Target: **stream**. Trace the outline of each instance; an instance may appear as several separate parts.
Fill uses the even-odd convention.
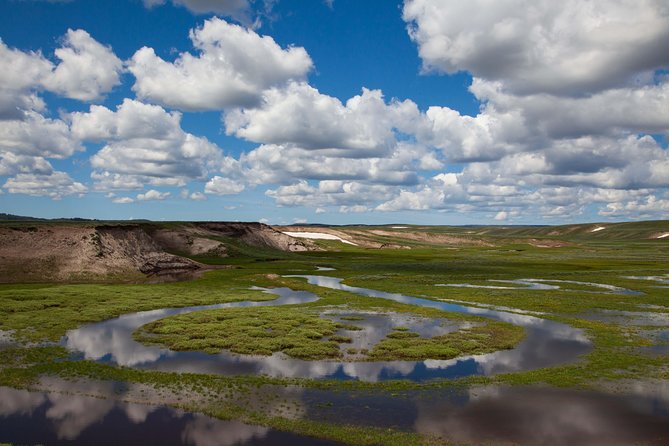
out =
[[[281,353],[265,356],[240,355],[225,351],[212,355],[201,352],[176,352],[160,346],[142,344],[132,339],[132,333],[143,325],[169,316],[210,309],[242,307],[291,305],[317,301],[319,296],[309,292],[292,290],[288,288],[261,289],[279,297],[275,300],[258,302],[248,301],[180,308],[171,308],[126,314],[114,319],[86,325],[68,332],[61,341],[62,345],[85,359],[138,368],[175,372],[186,372],[231,375],[248,374],[299,378],[320,379],[359,380],[373,382],[394,379],[421,381],[438,378],[455,378],[474,375],[488,375],[534,369],[572,362],[591,349],[591,344],[583,332],[568,325],[524,314],[437,301],[345,285],[340,278],[316,275],[299,276],[286,276],[306,279],[311,284],[326,288],[341,290],[365,296],[383,299],[450,312],[469,314],[506,322],[523,327],[526,331],[526,338],[514,348],[485,354],[455,358],[450,360],[401,361],[308,361],[291,358]]]

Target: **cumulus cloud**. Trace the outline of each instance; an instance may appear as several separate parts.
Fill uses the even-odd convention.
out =
[[[189,197],[191,200],[198,201],[206,201],[207,199],[206,195],[201,192],[192,192]]]
[[[13,194],[24,194],[34,196],[46,196],[55,199],[59,199],[64,196],[76,194],[84,194],[88,188],[79,182],[75,182],[66,172],[55,171],[48,175],[32,174],[19,174],[14,177],[8,179],[3,186],[4,189]]]
[[[72,135],[69,127],[65,122],[46,118],[36,112],[28,112],[25,120],[12,120],[0,121],[0,150],[10,151],[16,154],[54,158],[65,158],[82,149],[80,143]]]
[[[561,95],[578,95],[630,84],[652,82],[654,69],[669,66],[669,11],[662,0],[596,0],[585,3],[578,0],[568,0],[557,3],[550,0],[542,0],[529,3],[522,0],[502,0],[492,4],[484,0],[469,1],[465,3],[454,0],[406,0],[403,11],[403,19],[408,23],[410,36],[417,44],[425,69],[449,73],[467,71],[480,78],[491,80],[503,80],[508,89],[518,94],[545,93]]]
[[[235,164],[234,160],[224,157],[219,147],[204,138],[195,136],[182,130],[180,125],[181,115],[176,112],[167,112],[160,106],[145,104],[134,100],[127,99],[114,111],[102,106],[91,106],[88,113],[79,112],[71,114],[72,132],[79,139],[89,141],[105,141],[106,145],[91,158],[91,165],[96,169],[92,177],[110,188],[117,186],[124,188],[137,188],[144,184],[181,186],[191,180],[204,180],[210,171],[217,171],[225,164]]]
[[[32,195],[52,195],[56,198],[69,193],[63,176],[54,172],[47,158],[64,159],[84,149],[79,140],[72,134],[70,126],[62,120],[44,117],[45,103],[39,95],[42,90],[48,90],[62,96],[82,100],[92,100],[100,98],[118,84],[122,63],[108,47],[103,46],[82,30],[68,30],[60,48],[56,49],[56,57],[61,60],[56,66],[39,52],[26,52],[10,48],[0,40],[0,175],[10,176],[19,173],[34,176],[30,177],[18,177],[8,183],[17,191],[23,190]],[[52,194],[43,194],[39,187],[31,188],[27,183],[36,184],[42,180],[47,184],[55,180],[58,190]],[[72,194],[81,190],[74,186]]]
[[[26,110],[37,111],[42,111],[45,107],[43,100],[31,91],[38,86],[50,75],[53,65],[39,53],[33,52],[26,52],[9,48],[0,38],[0,120],[13,119],[22,119]]]
[[[136,79],[133,89],[139,98],[178,109],[191,111],[204,110],[219,110],[229,107],[257,105],[261,94],[266,89],[284,84],[292,79],[302,79],[311,70],[313,63],[304,48],[298,47],[281,48],[270,36],[262,36],[251,30],[214,17],[206,21],[203,26],[190,31],[190,39],[199,54],[181,53],[174,62],[168,62],[157,56],[152,48],[145,47],[137,51],[129,62],[128,67]]]
[[[32,173],[40,175],[46,175],[51,174],[53,169],[46,158],[64,159],[83,149],[82,145],[71,133],[70,127],[62,120],[49,119],[34,111],[24,112],[22,119],[0,120],[0,175],[12,175],[18,173]]]
[[[120,84],[120,74],[123,68],[123,63],[113,52],[110,47],[102,45],[90,36],[86,31],[69,29],[63,40],[63,46],[55,50],[55,55],[60,61],[53,72],[44,80],[44,87],[57,94],[67,97],[84,101],[91,101],[99,99],[116,86]]]
[[[314,180],[357,180],[383,184],[415,184],[419,181],[417,171],[424,158],[429,158],[424,147],[407,144],[398,144],[394,151],[385,157],[361,158],[343,158],[283,145],[263,145],[241,157],[246,180],[254,184],[268,184],[273,183],[288,184],[294,182],[296,178]]]
[[[386,105],[381,91],[363,88],[362,94],[352,97],[344,105],[336,98],[323,94],[304,82],[291,82],[286,88],[271,88],[263,94],[261,106],[256,108],[231,110],[225,114],[224,121],[227,133],[258,143],[290,145],[305,149],[320,150],[324,153],[336,156],[365,157],[382,155],[392,151],[396,144],[395,131],[412,132],[421,115],[415,103],[409,100],[402,102],[395,100]]]
[[[130,197],[114,197],[113,199],[112,197],[112,202],[118,204],[127,204],[135,202],[133,201],[135,200]]]
[[[296,206],[317,207],[338,206],[342,212],[348,212],[361,211],[366,205],[380,201],[392,195],[392,186],[366,184],[359,182],[330,180],[320,181],[313,185],[304,180],[292,184],[268,190],[265,194],[274,199],[278,206]]]
[[[61,61],[56,65],[46,58],[39,52],[26,52],[10,48],[0,40],[0,119],[21,119],[25,111],[43,111],[44,101],[35,93],[42,90],[48,90],[65,97],[86,101],[93,101],[101,98],[114,87],[120,84],[120,74],[123,69],[123,64],[110,48],[96,41],[86,31],[69,29],[62,40],[62,47],[55,49],[55,57]]]
[[[146,193],[138,194],[136,197],[138,201],[145,201],[164,200],[171,196],[171,192],[161,192],[154,189],[150,189]]]
[[[230,195],[237,194],[245,190],[245,185],[239,181],[219,176],[215,176],[206,183],[204,191],[208,194],[221,195]]]

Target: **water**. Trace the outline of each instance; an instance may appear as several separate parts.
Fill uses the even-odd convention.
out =
[[[109,445],[140,446],[151,445],[174,446],[223,446],[278,445],[282,444],[301,445],[330,445],[337,444],[273,430],[265,427],[248,425],[237,421],[224,421],[198,414],[184,412],[161,406],[125,403],[112,400],[73,394],[32,392],[0,386],[0,443],[24,444],[71,445]]]
[[[556,290],[561,289],[568,292],[581,292],[603,294],[640,295],[644,293],[624,288],[606,284],[568,280],[546,279],[516,279],[514,280],[489,280],[489,282],[504,283],[519,285],[515,287],[494,285],[481,285],[465,283],[445,284],[436,284],[436,286],[474,288],[509,290]],[[580,285],[607,290],[605,291],[581,290],[564,289],[559,285],[550,285],[551,283]]]
[[[591,344],[582,331],[566,325],[532,316],[423,299],[344,285],[339,278],[311,275],[302,277],[316,285],[445,311],[471,314],[507,322],[524,327],[527,333],[526,337],[516,348],[491,353],[445,360],[405,361],[354,361],[346,362],[324,361],[307,361],[291,358],[279,353],[268,356],[248,356],[224,352],[214,355],[197,352],[176,352],[165,348],[140,344],[132,339],[132,333],[142,325],[169,316],[208,309],[248,306],[266,306],[295,304],[315,301],[319,297],[311,293],[283,288],[264,290],[280,297],[276,300],[259,302],[241,302],[173,309],[165,309],[127,314],[114,319],[84,326],[68,332],[61,342],[66,347],[87,359],[126,366],[176,372],[191,372],[230,375],[251,374],[295,378],[357,380],[373,382],[394,379],[421,381],[437,378],[454,378],[473,375],[488,375],[533,369],[571,362],[591,350]]]
[[[358,425],[371,425],[382,428],[394,428],[444,437],[456,444],[591,445],[621,445],[638,444],[665,445],[669,437],[669,383],[657,381],[653,382],[634,382],[617,394],[535,386],[495,386],[443,389],[432,389],[428,392],[405,392],[396,396],[372,392],[330,392],[310,389],[302,395],[303,404],[309,408],[306,415],[310,419]]]

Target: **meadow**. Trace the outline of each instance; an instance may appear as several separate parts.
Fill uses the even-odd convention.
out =
[[[234,266],[207,272],[192,281],[165,283],[41,283],[0,285],[0,329],[9,339],[0,349],[0,385],[20,388],[50,390],[54,379],[72,382],[118,382],[147,389],[145,403],[161,404],[348,444],[448,444],[463,440],[371,414],[354,420],[348,417],[352,399],[421,406],[437,393],[512,386],[616,395],[636,383],[664,386],[669,378],[669,357],[666,353],[669,307],[669,289],[662,281],[669,272],[669,240],[648,237],[669,230],[666,221],[614,225],[593,233],[590,226],[567,228],[487,228],[410,227],[380,235],[368,227],[344,227],[337,230],[381,243],[403,245],[403,249],[373,249],[327,240],[315,241],[324,250],[295,253],[257,248],[226,237],[218,239],[229,247],[229,257],[192,256],[199,262]],[[138,311],[228,302],[269,301],[276,297],[259,290],[283,287],[318,295],[314,302],[276,307],[243,307],[198,311],[157,320],[134,332],[135,341],[172,350],[262,356],[281,355],[306,361],[351,363],[382,361],[438,361],[513,349],[525,340],[526,330],[517,325],[472,314],[443,311],[311,284],[298,276],[313,274],[341,278],[346,285],[484,309],[494,308],[568,325],[583,332],[592,347],[570,363],[502,373],[476,373],[449,379],[318,379],[265,375],[166,372],[88,360],[65,349],[58,341],[71,329]],[[369,315],[408,315],[419,320],[440,320],[438,325],[463,324],[464,328],[434,336],[419,334],[410,326],[394,324],[379,341],[363,350],[350,345]],[[480,244],[431,244],[430,234],[481,240]],[[501,281],[539,279],[556,287],[539,291]],[[611,285],[634,293],[610,292],[587,283]],[[428,234],[421,239],[401,237],[401,232]],[[130,399],[128,393],[121,392],[104,398]]]

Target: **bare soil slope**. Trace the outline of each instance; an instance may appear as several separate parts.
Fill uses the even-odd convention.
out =
[[[317,248],[310,243],[290,237],[260,223],[188,223],[165,226],[154,224],[102,225],[86,224],[45,224],[31,223],[0,225],[0,283],[15,282],[32,282],[100,279],[114,278],[128,280],[140,279],[145,276],[164,276],[200,270],[206,266],[184,256],[204,255],[226,257],[227,249],[224,243],[213,238],[232,237],[250,245],[286,251],[304,251]]]

